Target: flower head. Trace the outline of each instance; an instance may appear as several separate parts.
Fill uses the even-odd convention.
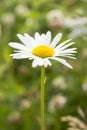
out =
[[[18,34],[17,35],[19,39],[24,43],[22,44],[15,42],[10,42],[9,45],[10,46],[16,49],[12,55],[11,53],[12,58],[15,59],[23,59],[28,58],[29,60],[33,60],[32,66],[34,67],[39,66],[43,66],[47,67],[48,65],[51,66],[51,62],[50,61],[51,59],[54,60],[58,61],[68,67],[72,69],[72,66],[68,63],[66,63],[68,62],[60,57],[66,57],[70,58],[75,59],[74,54],[75,52],[76,54],[76,48],[67,48],[74,44],[74,42],[69,42],[72,40],[70,39],[65,41],[60,44],[57,43],[61,40],[62,35],[61,33],[57,34],[53,40],[52,42],[51,39],[51,33],[49,30],[46,34],[42,34],[40,35],[37,31],[35,34],[35,38],[33,38],[29,35],[26,32],[24,35]]]

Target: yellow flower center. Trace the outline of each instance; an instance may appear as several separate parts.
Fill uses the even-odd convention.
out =
[[[33,54],[42,58],[51,57],[54,55],[54,51],[51,47],[43,45],[42,46],[38,46],[34,48],[32,52]]]

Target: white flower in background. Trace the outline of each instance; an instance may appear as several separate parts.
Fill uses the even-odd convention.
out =
[[[15,13],[20,16],[27,15],[25,14],[29,13],[29,10],[27,6],[25,5],[17,5],[15,9]]]
[[[82,34],[83,35],[87,34],[87,29],[84,25],[84,27],[80,27],[74,28],[70,34],[69,33],[68,37],[73,39],[81,36],[82,38]]]
[[[69,27],[74,28],[72,27],[76,28],[74,27],[80,27],[85,25],[86,23],[87,25],[87,17],[77,17],[76,19],[66,18],[65,18],[64,22],[64,26],[68,27],[69,29]]]
[[[64,22],[64,17],[62,11],[56,9],[49,11],[47,14],[47,20],[50,27],[54,28],[58,28],[63,26]]]
[[[1,15],[1,21],[3,24],[10,25],[10,26],[14,24],[15,20],[15,18],[14,14],[10,13],[3,13],[5,14]]]
[[[20,102],[20,107],[23,109],[29,109],[31,106],[31,102],[26,99],[22,99],[21,104]]]
[[[64,26],[68,28],[71,28],[72,31],[69,33],[68,37],[72,39],[76,38],[81,36],[82,38],[82,34],[83,35],[87,33],[87,26],[86,28],[87,22],[87,17],[78,17],[74,19],[70,18],[65,18],[64,21]]]
[[[66,57],[70,58],[75,59],[74,54],[75,52],[76,54],[76,48],[67,48],[74,44],[74,42],[69,42],[72,40],[70,39],[65,41],[60,44],[57,43],[61,40],[62,35],[61,33],[57,34],[53,40],[52,42],[51,39],[51,33],[49,30],[46,34],[42,34],[40,35],[37,31],[35,34],[35,38],[33,38],[29,35],[26,33],[25,32],[24,36],[20,34],[17,34],[18,38],[24,43],[22,44],[15,42],[10,42],[9,45],[10,46],[16,49],[12,55],[11,53],[12,58],[15,59],[23,59],[28,58],[29,60],[33,60],[32,66],[34,67],[39,66],[43,66],[47,67],[48,65],[51,66],[51,64],[50,60],[54,60],[58,61],[68,67],[72,69],[72,66],[65,60],[60,57]]]
[[[84,16],[84,10],[80,7],[76,9],[75,12],[77,15],[78,16]]]
[[[62,109],[67,101],[67,98],[65,96],[58,94],[59,95],[53,96],[48,105],[48,108],[49,112],[53,113],[54,112],[59,109]]]
[[[56,77],[52,82],[52,86],[53,84],[54,88],[66,89],[67,84],[66,83],[65,78],[62,76],[58,76],[60,77]]]

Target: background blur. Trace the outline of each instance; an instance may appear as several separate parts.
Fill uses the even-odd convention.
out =
[[[25,59],[21,60],[13,60],[10,56],[13,50],[12,48],[8,46],[8,43],[12,41],[20,42],[16,35],[18,33],[22,34],[26,32],[33,36],[36,31],[40,33],[46,33],[49,29],[52,33],[53,38],[57,33],[62,32],[63,36],[61,42],[70,38],[77,43],[72,46],[77,47],[78,54],[76,54],[77,60],[67,60],[73,66],[73,70],[71,70],[56,61],[52,62],[52,67],[47,67],[46,72],[47,80],[45,90],[45,110],[46,130],[73,130],[68,127],[68,123],[63,121],[62,117],[66,117],[67,115],[71,115],[80,119],[82,115],[86,118],[82,119],[82,121],[85,126],[86,126],[87,121],[86,117],[87,113],[87,0],[0,0],[0,130],[40,130],[40,67],[32,68],[32,62]]]

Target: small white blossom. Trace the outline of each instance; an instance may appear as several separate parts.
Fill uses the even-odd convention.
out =
[[[15,12],[16,14],[20,16],[25,15],[27,13],[29,13],[29,10],[27,6],[25,5],[18,5],[17,7],[16,5]]]
[[[50,11],[47,13],[47,20],[50,27],[54,28],[58,28],[63,26],[64,22],[64,18],[63,13],[59,10],[55,9]]]
[[[86,23],[87,25],[87,17],[79,17],[75,19],[67,18],[65,19],[64,22],[65,27],[69,27],[67,28],[71,27],[70,28],[83,27]]]
[[[57,95],[53,97],[52,98],[49,103],[48,106],[49,113],[50,112],[52,113],[59,109],[62,109],[67,101],[67,98],[65,96],[61,95]]]
[[[31,106],[31,102],[26,99],[22,99],[21,104],[20,102],[20,107],[23,109],[29,109]]]
[[[15,18],[14,14],[10,13],[6,13],[1,16],[1,21],[3,24],[10,25],[10,26],[14,24],[15,20]]]
[[[68,37],[73,39],[81,36],[86,34],[87,32],[87,28],[83,27],[78,27],[80,28],[74,28],[70,34],[69,33]]]
[[[71,28],[72,31],[69,33],[68,37],[72,39],[79,37],[87,33],[87,27],[86,29],[87,21],[87,17],[78,17],[74,19],[70,18],[65,18],[64,21],[64,26],[68,28]]]
[[[67,85],[64,77],[62,76],[58,76],[60,77],[56,77],[52,82],[52,83],[55,88],[65,89]]]

